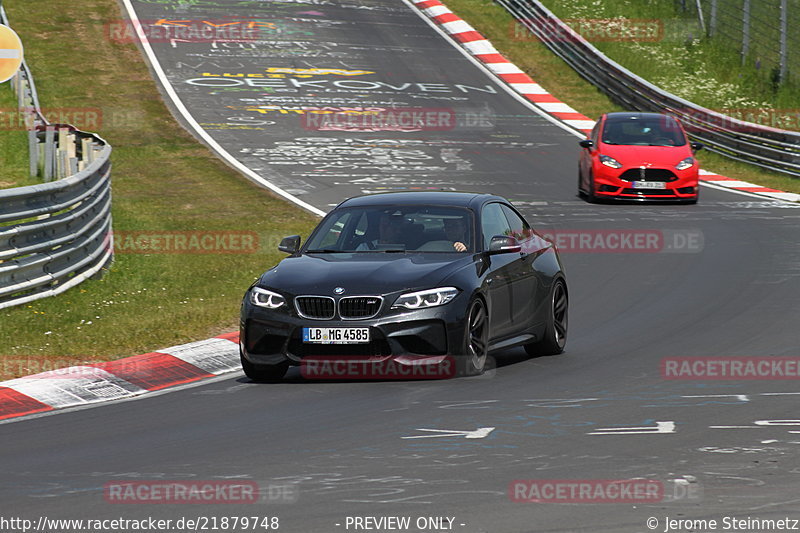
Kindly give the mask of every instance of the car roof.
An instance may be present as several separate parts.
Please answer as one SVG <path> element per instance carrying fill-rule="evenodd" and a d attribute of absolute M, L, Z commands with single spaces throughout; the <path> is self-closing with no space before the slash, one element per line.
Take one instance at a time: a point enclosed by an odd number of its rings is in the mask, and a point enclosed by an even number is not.
<path fill-rule="evenodd" d="M 644 112 L 612 112 L 606 114 L 606 120 L 618 121 L 632 119 L 664 119 L 665 117 L 674 118 L 669 115 L 660 113 Z"/>
<path fill-rule="evenodd" d="M 336 208 L 347 207 L 356 207 L 386 205 L 409 205 L 430 204 L 474 208 L 488 201 L 497 201 L 508 202 L 506 199 L 495 195 L 467 192 L 441 191 L 416 191 L 412 192 L 402 191 L 400 192 L 386 192 L 359 196 L 348 199 L 339 204 Z"/>

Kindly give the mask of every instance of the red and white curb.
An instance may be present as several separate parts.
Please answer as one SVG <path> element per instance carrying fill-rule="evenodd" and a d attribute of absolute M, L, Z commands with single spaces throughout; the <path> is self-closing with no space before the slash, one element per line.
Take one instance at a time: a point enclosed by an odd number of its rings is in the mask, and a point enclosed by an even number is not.
<path fill-rule="evenodd" d="M 782 200 L 796 202 L 800 201 L 800 194 L 786 192 L 736 179 L 727 177 L 701 169 L 700 172 L 702 181 L 722 187 Z"/>
<path fill-rule="evenodd" d="M 423 14 L 431 19 L 460 46 L 479 61 L 498 78 L 534 105 L 575 130 L 576 135 L 588 135 L 593 127 L 595 122 L 552 95 L 518 67 L 512 63 L 496 50 L 490 41 L 450 10 L 440 0 L 410 0 Z M 701 181 L 719 187 L 785 201 L 800 202 L 800 194 L 786 192 L 719 175 L 705 170 L 700 170 Z"/>
<path fill-rule="evenodd" d="M 414 5 L 424 14 L 440 25 L 443 30 L 498 77 L 525 98 L 564 123 L 586 134 L 590 132 L 595 122 L 552 95 L 525 73 L 496 50 L 490 41 L 451 11 L 438 0 L 410 0 Z"/>
<path fill-rule="evenodd" d="M 64 408 L 85 406 L 100 402 L 131 398 L 155 391 L 212 377 L 225 373 L 241 370 L 238 345 L 239 332 L 235 332 L 204 340 L 172 347 L 159 351 L 112 361 L 60 369 L 0 382 L 0 420 L 47 412 Z"/>

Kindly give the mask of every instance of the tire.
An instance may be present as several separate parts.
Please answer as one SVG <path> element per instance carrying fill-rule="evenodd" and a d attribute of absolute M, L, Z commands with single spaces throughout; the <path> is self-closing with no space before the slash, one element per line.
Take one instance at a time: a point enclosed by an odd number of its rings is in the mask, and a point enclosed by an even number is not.
<path fill-rule="evenodd" d="M 595 193 L 595 186 L 594 182 L 593 175 L 590 174 L 589 183 L 589 188 L 586 194 L 586 199 L 588 203 L 597 203 L 598 199 Z"/>
<path fill-rule="evenodd" d="M 549 310 L 543 338 L 539 341 L 524 346 L 527 353 L 532 356 L 549 355 L 556 355 L 563 352 L 566 344 L 568 320 L 568 295 L 566 285 L 562 279 L 558 279 L 554 284 L 549 297 Z"/>
<path fill-rule="evenodd" d="M 578 174 L 578 196 L 581 198 L 586 198 L 587 194 L 581 189 L 582 185 L 582 173 L 579 165 Z"/>
<path fill-rule="evenodd" d="M 462 375 L 472 376 L 482 374 L 485 369 L 488 356 L 489 324 L 486 306 L 482 299 L 477 298 L 470 303 L 466 317 L 466 325 L 463 343 L 463 355 L 459 357 L 461 361 Z"/>
<path fill-rule="evenodd" d="M 246 376 L 255 382 L 267 382 L 280 380 L 286 373 L 288 369 L 288 363 L 284 363 L 276 365 L 256 365 L 246 360 L 243 355 L 240 354 L 240 359 L 243 370 Z"/>

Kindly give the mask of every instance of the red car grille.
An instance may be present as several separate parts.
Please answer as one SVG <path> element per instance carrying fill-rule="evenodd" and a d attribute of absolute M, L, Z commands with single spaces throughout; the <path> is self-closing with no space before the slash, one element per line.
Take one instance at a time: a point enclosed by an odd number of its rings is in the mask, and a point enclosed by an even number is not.
<path fill-rule="evenodd" d="M 668 182 L 678 180 L 677 176 L 671 171 L 667 169 L 651 168 L 646 168 L 644 169 L 638 168 L 627 170 L 620 175 L 620 179 L 627 181 L 647 181 Z"/>

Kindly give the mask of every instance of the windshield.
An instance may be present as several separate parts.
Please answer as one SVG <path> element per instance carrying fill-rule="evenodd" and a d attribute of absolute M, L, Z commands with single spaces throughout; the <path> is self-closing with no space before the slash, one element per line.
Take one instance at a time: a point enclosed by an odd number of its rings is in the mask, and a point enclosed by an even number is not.
<path fill-rule="evenodd" d="M 325 218 L 311 236 L 304 249 L 306 253 L 361 252 L 368 253 L 415 252 L 471 252 L 474 248 L 472 215 L 468 209 L 443 206 L 369 206 L 371 207 L 337 209 Z"/>
<path fill-rule="evenodd" d="M 618 145 L 665 146 L 682 146 L 686 144 L 686 139 L 676 120 L 668 116 L 642 118 L 638 117 L 614 118 L 607 119 L 604 125 L 602 136 L 602 143 Z"/>

